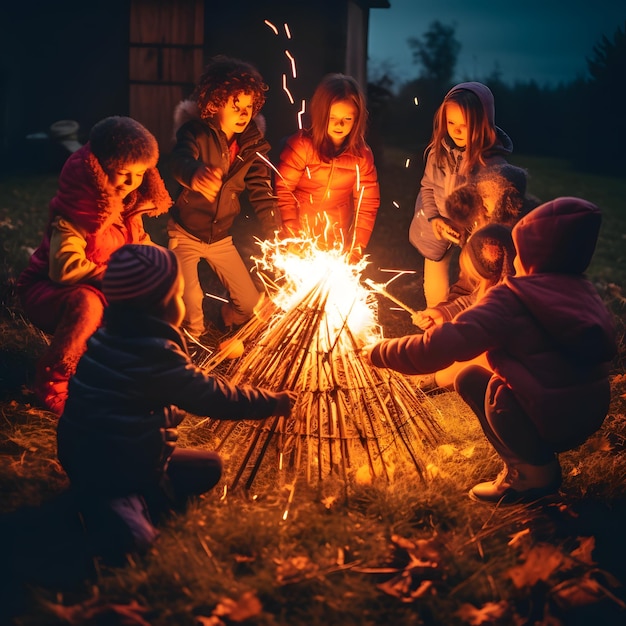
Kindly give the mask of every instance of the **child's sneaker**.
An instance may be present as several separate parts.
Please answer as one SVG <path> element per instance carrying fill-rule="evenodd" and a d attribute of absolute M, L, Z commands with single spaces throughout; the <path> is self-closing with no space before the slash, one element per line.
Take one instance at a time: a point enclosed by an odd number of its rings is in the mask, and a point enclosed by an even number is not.
<path fill-rule="evenodd" d="M 158 530 L 154 527 L 151 521 L 147 506 L 143 497 L 136 494 L 126 496 L 114 499 L 109 504 L 112 510 L 121 518 L 132 534 L 136 549 L 140 552 L 144 552 L 148 550 L 157 538 L 159 534 Z"/>

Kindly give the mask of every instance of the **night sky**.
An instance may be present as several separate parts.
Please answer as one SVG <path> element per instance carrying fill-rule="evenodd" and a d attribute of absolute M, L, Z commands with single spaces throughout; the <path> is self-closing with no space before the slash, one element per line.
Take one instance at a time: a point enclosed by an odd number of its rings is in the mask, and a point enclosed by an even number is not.
<path fill-rule="evenodd" d="M 586 58 L 592 55 L 594 46 L 605 34 L 610 40 L 618 28 L 626 22 L 626 6 L 620 0 L 519 0 L 512 2 L 493 0 L 389 0 L 391 9 L 371 9 L 370 14 L 369 57 L 370 69 L 375 72 L 389 63 L 395 77 L 401 81 L 418 77 L 421 67 L 412 63 L 412 55 L 406 39 L 413 36 L 421 38 L 435 19 L 446 25 L 456 27 L 456 39 L 463 45 L 458 57 L 455 80 L 484 79 L 497 68 L 501 73 L 501 79 L 510 84 L 516 81 L 527 82 L 533 80 L 541 86 L 548 84 L 552 86 L 586 76 L 587 67 Z"/>

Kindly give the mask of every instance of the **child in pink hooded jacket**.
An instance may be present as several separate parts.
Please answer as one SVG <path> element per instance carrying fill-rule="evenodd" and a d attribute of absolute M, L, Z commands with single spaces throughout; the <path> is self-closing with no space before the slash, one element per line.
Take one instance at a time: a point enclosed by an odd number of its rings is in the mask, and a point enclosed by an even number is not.
<path fill-rule="evenodd" d="M 19 278 L 17 288 L 25 314 L 34 325 L 52 336 L 49 347 L 37 365 L 34 390 L 44 407 L 57 415 L 62 413 L 67 395 L 68 383 L 92 333 L 100 326 L 106 301 L 101 289 L 101 282 L 111 254 L 126 243 L 153 244 L 144 229 L 143 216 L 153 216 L 167 211 L 172 202 L 157 168 L 159 153 L 157 139 L 142 125 L 130 117 L 112 116 L 102 120 L 92 127 L 88 143 L 70 156 L 62 169 L 56 194 L 50 203 L 48 223 L 42 241 Z"/>
<path fill-rule="evenodd" d="M 491 370 L 475 365 L 468 366 L 456 376 L 455 389 L 477 415 L 486 436 L 504 462 L 504 468 L 495 480 L 474 486 L 469 493 L 474 500 L 492 502 L 531 499 L 558 491 L 561 483 L 561 471 L 557 453 L 575 448 L 601 427 L 608 410 L 610 399 L 609 368 L 616 351 L 615 331 L 611 317 L 593 285 L 584 275 L 594 252 L 601 221 L 600 210 L 590 202 L 575 197 L 561 197 L 537 207 L 517 223 L 512 232 L 517 255 L 514 262 L 517 273 L 488 291 L 478 302 L 458 315 L 454 320 L 428 330 L 423 334 L 385 340 L 363 351 L 375 366 L 391 368 L 409 374 L 426 374 L 443 368 L 455 361 L 466 361 L 485 351 Z"/>

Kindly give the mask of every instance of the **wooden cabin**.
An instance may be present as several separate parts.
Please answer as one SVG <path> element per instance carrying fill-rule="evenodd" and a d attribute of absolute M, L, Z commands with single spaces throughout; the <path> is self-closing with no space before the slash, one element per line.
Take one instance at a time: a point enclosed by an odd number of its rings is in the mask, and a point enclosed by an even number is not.
<path fill-rule="evenodd" d="M 31 5 L 14 3 L 4 11 L 0 33 L 0 164 L 33 163 L 36 145 L 23 139 L 30 134 L 47 131 L 52 123 L 61 119 L 78 120 L 84 141 L 93 123 L 109 115 L 129 115 L 139 120 L 155 134 L 165 155 L 173 146 L 173 111 L 177 103 L 189 95 L 208 58 L 216 54 L 226 54 L 254 63 L 270 87 L 263 113 L 267 122 L 267 135 L 273 146 L 298 128 L 298 112 L 324 74 L 338 71 L 354 76 L 366 88 L 367 45 L 370 10 L 389 8 L 388 0 L 290 0 L 219 2 L 212 0 L 61 0 L 55 3 L 39 3 L 34 11 Z"/>

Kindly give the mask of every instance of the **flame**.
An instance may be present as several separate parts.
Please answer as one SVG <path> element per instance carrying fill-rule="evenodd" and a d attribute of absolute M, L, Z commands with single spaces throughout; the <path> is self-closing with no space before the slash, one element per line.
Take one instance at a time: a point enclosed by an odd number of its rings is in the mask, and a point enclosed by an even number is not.
<path fill-rule="evenodd" d="M 380 338 L 380 331 L 377 321 L 376 300 L 372 292 L 361 283 L 361 276 L 368 263 L 364 258 L 357 263 L 349 263 L 348 256 L 340 242 L 336 242 L 331 249 L 325 249 L 319 239 L 304 236 L 280 240 L 259 242 L 263 256 L 254 259 L 260 275 L 269 270 L 280 277 L 280 286 L 271 297 L 274 303 L 283 311 L 289 311 L 299 304 L 308 293 L 317 288 L 322 292 L 325 303 L 325 322 L 319 326 L 323 331 L 322 346 L 325 350 L 335 345 L 344 328 L 348 328 L 353 336 L 367 342 Z"/>

